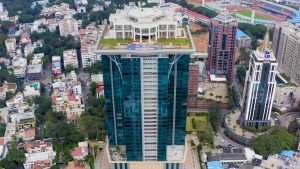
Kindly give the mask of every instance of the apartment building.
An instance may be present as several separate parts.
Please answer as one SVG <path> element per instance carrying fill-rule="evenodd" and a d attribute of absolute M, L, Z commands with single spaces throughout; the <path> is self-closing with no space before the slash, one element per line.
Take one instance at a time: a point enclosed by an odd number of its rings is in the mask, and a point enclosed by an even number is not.
<path fill-rule="evenodd" d="M 68 120 L 73 121 L 78 120 L 85 108 L 82 97 L 82 92 L 81 83 L 77 80 L 77 76 L 75 72 L 73 71 L 68 74 L 67 73 L 66 79 L 63 75 L 61 79 L 57 79 L 52 85 L 53 89 L 52 100 L 52 107 L 53 111 L 66 113 L 67 117 Z"/>
<path fill-rule="evenodd" d="M 16 39 L 14 38 L 10 38 L 6 40 L 5 39 L 5 44 L 7 52 L 10 53 L 15 52 L 17 47 L 16 44 Z"/>
<path fill-rule="evenodd" d="M 228 78 L 230 81 L 233 79 L 233 75 L 235 59 L 235 54 L 237 27 L 238 25 L 234 18 L 230 13 L 226 12 L 222 12 L 214 18 L 211 19 L 211 23 L 210 27 L 211 31 L 210 35 L 209 54 L 207 65 L 207 69 L 211 75 L 215 75 L 216 77 L 221 76 Z"/>
<path fill-rule="evenodd" d="M 6 81 L 5 80 L 3 84 L 0 88 L 0 100 L 5 100 L 6 96 L 6 95 L 8 92 L 13 93 L 15 93 L 17 89 L 17 84 L 15 83 L 9 83 Z"/>
<path fill-rule="evenodd" d="M 24 147 L 26 152 L 25 154 L 26 160 L 24 164 L 23 165 L 25 169 L 35 169 L 37 168 L 50 169 L 53 164 L 53 161 L 56 155 L 56 153 L 53 148 L 52 141 L 52 139 L 45 139 L 43 140 L 39 140 L 31 141 L 25 144 Z"/>
<path fill-rule="evenodd" d="M 71 16 L 65 16 L 64 19 L 63 19 L 59 22 L 59 26 L 60 36 L 69 36 L 67 35 L 74 36 L 78 36 L 79 34 L 78 26 L 78 22 L 75 18 L 74 20 Z"/>
<path fill-rule="evenodd" d="M 52 59 L 52 74 L 57 77 L 58 75 L 59 77 L 62 73 L 61 58 L 60 56 L 53 56 Z"/>
<path fill-rule="evenodd" d="M 12 62 L 13 70 L 14 75 L 18 78 L 25 78 L 27 70 L 27 60 L 26 58 L 22 58 L 18 57 L 19 58 L 13 58 Z"/>
<path fill-rule="evenodd" d="M 292 81 L 298 84 L 300 84 L 300 68 L 299 70 L 300 64 L 300 30 L 298 26 L 291 23 L 285 22 L 281 22 L 276 24 L 273 37 L 273 50 L 278 62 L 278 71 L 285 74 L 290 77 Z"/>
<path fill-rule="evenodd" d="M 73 67 L 73 68 L 77 68 L 79 67 L 78 64 L 77 52 L 76 49 L 70 49 L 72 50 L 67 50 L 63 52 L 63 56 L 64 68 L 65 68 L 69 65 Z"/>

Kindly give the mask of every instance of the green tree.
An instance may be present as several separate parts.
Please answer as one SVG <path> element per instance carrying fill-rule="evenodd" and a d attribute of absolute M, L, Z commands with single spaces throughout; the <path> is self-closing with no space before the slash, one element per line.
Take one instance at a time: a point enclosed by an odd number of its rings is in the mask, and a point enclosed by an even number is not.
<path fill-rule="evenodd" d="M 89 87 L 91 93 L 92 93 L 93 96 L 97 95 L 96 94 L 96 88 L 98 88 L 98 84 L 96 82 L 92 82 L 90 85 L 90 89 Z"/>
<path fill-rule="evenodd" d="M 77 71 L 79 70 L 77 69 L 71 65 L 67 65 L 65 68 L 64 72 L 67 74 L 71 72 L 72 71 L 78 72 Z"/>
<path fill-rule="evenodd" d="M 0 137 L 3 137 L 5 133 L 6 128 L 6 124 L 1 122 L 0 125 Z"/>
<path fill-rule="evenodd" d="M 220 106 L 218 105 L 212 105 L 214 106 L 210 106 L 208 110 L 211 124 L 212 124 L 212 127 L 215 132 L 217 131 L 221 123 L 222 116 Z"/>
<path fill-rule="evenodd" d="M 255 141 L 253 142 L 251 146 L 255 151 L 257 153 L 264 156 L 265 157 L 272 154 L 276 154 L 285 149 L 292 149 L 294 146 L 296 142 L 296 137 L 288 132 L 286 129 L 281 126 L 276 126 L 272 128 L 271 128 L 269 132 L 269 133 L 264 134 L 257 137 Z"/>
<path fill-rule="evenodd" d="M 237 72 L 237 76 L 239 80 L 242 84 L 243 85 L 244 85 L 246 76 L 246 69 L 242 67 L 238 67 L 237 70 L 236 74 Z"/>
<path fill-rule="evenodd" d="M 104 118 L 99 117 L 97 116 L 93 116 L 85 114 L 83 115 L 82 115 L 79 121 L 79 127 L 81 131 L 81 133 L 85 135 L 87 138 L 92 139 L 96 139 L 100 137 L 101 138 L 105 137 L 104 136 L 102 131 L 106 130 L 105 129 L 105 122 Z M 91 130 L 92 129 L 94 130 Z"/>

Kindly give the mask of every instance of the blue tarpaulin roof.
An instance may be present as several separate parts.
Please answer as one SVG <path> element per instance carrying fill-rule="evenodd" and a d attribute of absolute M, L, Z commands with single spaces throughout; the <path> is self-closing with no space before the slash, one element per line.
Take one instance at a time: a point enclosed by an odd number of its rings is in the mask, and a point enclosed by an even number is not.
<path fill-rule="evenodd" d="M 223 169 L 222 164 L 220 161 L 210 161 L 212 162 L 207 162 L 207 165 L 208 169 Z"/>
<path fill-rule="evenodd" d="M 240 37 L 247 36 L 248 37 L 244 32 L 239 29 L 237 29 L 237 38 L 242 38 Z"/>
<path fill-rule="evenodd" d="M 296 10 L 294 11 L 296 15 L 296 17 L 295 18 L 288 20 L 288 21 L 292 23 L 296 23 L 300 22 L 300 11 Z"/>
<path fill-rule="evenodd" d="M 280 154 L 280 155 L 291 158 L 294 156 L 295 152 L 291 150 L 283 150 Z"/>

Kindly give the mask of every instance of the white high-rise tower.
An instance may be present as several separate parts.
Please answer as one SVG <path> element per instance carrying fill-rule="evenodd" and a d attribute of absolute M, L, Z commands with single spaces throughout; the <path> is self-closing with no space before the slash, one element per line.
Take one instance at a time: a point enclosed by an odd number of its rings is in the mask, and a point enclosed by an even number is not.
<path fill-rule="evenodd" d="M 249 68 L 246 75 L 245 87 L 244 87 L 242 107 L 241 118 L 241 124 L 245 126 L 253 127 L 264 126 L 269 126 L 271 123 L 270 119 L 272 107 L 275 91 L 276 85 L 276 81 L 275 79 L 277 71 L 277 64 L 276 59 L 274 55 L 270 46 L 269 39 L 269 34 L 267 31 L 263 42 L 259 48 L 251 54 L 251 60 L 250 58 Z"/>

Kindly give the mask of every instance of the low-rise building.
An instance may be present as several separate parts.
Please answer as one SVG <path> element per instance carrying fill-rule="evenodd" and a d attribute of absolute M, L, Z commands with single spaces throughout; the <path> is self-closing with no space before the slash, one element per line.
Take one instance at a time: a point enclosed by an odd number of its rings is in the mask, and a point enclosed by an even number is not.
<path fill-rule="evenodd" d="M 40 96 L 40 84 L 41 83 L 37 82 L 35 83 L 34 83 L 30 85 L 26 85 L 24 90 L 23 93 L 24 97 L 36 96 Z"/>
<path fill-rule="evenodd" d="M 6 94 L 9 92 L 11 93 L 15 93 L 17 89 L 17 84 L 15 83 L 9 83 L 6 81 L 4 81 L 4 83 L 0 88 L 0 100 L 4 100 L 6 98 Z"/>
<path fill-rule="evenodd" d="M 12 136 L 16 135 L 16 127 L 15 123 L 7 123 L 5 132 L 4 137 L 5 141 L 8 142 L 12 140 Z"/>
<path fill-rule="evenodd" d="M 253 159 L 255 159 L 257 156 L 253 150 L 249 148 L 239 149 L 224 148 L 222 149 L 215 149 L 210 152 L 211 153 L 206 153 L 208 162 L 213 161 L 218 161 L 222 163 L 223 165 L 226 164 L 240 164 L 251 163 Z"/>
<path fill-rule="evenodd" d="M 70 73 L 66 75 L 66 84 L 68 89 L 71 89 L 73 94 L 78 95 L 82 95 L 82 90 L 81 83 L 82 82 L 78 81 L 77 76 L 75 72 L 76 71 L 71 71 Z"/>
<path fill-rule="evenodd" d="M 74 159 L 77 160 L 84 160 L 84 159 L 88 154 L 88 142 L 86 141 L 82 142 L 80 142 L 78 143 L 78 147 L 76 147 L 72 150 L 71 154 Z"/>
<path fill-rule="evenodd" d="M 5 107 L 3 108 L 1 108 L 0 111 L 0 115 L 1 119 L 0 122 L 3 123 L 3 121 L 6 125 L 9 121 L 9 112 L 7 108 Z"/>
<path fill-rule="evenodd" d="M 100 86 L 96 88 L 96 98 L 102 98 L 100 97 L 104 96 L 104 87 L 102 86 Z"/>
<path fill-rule="evenodd" d="M 238 48 L 242 48 L 251 49 L 251 47 L 252 39 L 242 31 L 239 28 L 237 31 L 237 46 Z"/>
<path fill-rule="evenodd" d="M 58 21 L 57 23 L 56 19 L 47 19 L 47 25 L 46 25 L 49 31 L 52 32 L 56 31 L 57 25 L 58 27 Z"/>
<path fill-rule="evenodd" d="M 12 61 L 13 71 L 14 75 L 18 78 L 24 78 L 26 76 L 27 64 L 27 59 L 25 58 L 14 58 Z"/>
<path fill-rule="evenodd" d="M 63 56 L 64 66 L 65 68 L 69 65 L 75 68 L 78 68 L 78 66 L 77 51 L 74 49 L 70 50 L 67 50 L 63 52 Z"/>
<path fill-rule="evenodd" d="M 25 169 L 38 169 L 36 168 L 50 169 L 53 163 L 53 161 L 56 155 L 56 152 L 53 150 L 52 139 L 46 139 L 42 140 L 39 140 L 31 141 L 25 144 L 24 147 L 26 152 L 25 154 L 26 160 L 24 164 L 23 164 Z"/>
<path fill-rule="evenodd" d="M 62 73 L 61 61 L 61 57 L 59 56 L 53 56 L 52 59 L 52 74 L 55 76 L 60 76 Z"/>
<path fill-rule="evenodd" d="M 28 67 L 27 75 L 27 79 L 30 80 L 40 80 L 42 77 L 42 64 L 30 64 Z"/>
<path fill-rule="evenodd" d="M 52 107 L 53 111 L 66 113 L 67 117 L 68 120 L 72 121 L 77 120 L 80 116 L 83 111 L 84 113 L 84 106 L 83 102 L 82 95 L 81 83 L 77 80 L 77 76 L 75 72 L 73 71 L 68 74 L 67 73 L 66 79 L 63 75 L 61 79 L 56 79 L 54 83 L 52 85 L 53 90 L 52 99 Z"/>
<path fill-rule="evenodd" d="M 26 32 L 22 32 L 21 35 L 20 43 L 25 45 L 32 44 L 31 38 L 29 34 Z"/>
<path fill-rule="evenodd" d="M 13 111 L 14 109 L 18 109 L 22 107 L 24 104 L 24 97 L 22 93 L 20 92 L 18 93 L 13 97 L 10 99 L 6 101 L 6 105 L 9 111 Z"/>
<path fill-rule="evenodd" d="M 77 36 L 79 35 L 78 22 L 75 18 L 74 20 L 71 16 L 64 16 L 66 17 L 59 22 L 59 26 L 60 36 L 69 36 L 67 35 L 73 36 Z"/>
<path fill-rule="evenodd" d="M 8 149 L 6 139 L 4 137 L 0 137 L 0 160 L 4 158 L 4 156 L 5 158 L 8 152 Z"/>
<path fill-rule="evenodd" d="M 5 40 L 5 44 L 7 52 L 10 53 L 17 51 L 16 50 L 16 46 L 17 48 L 16 43 L 16 39 L 15 38 L 12 38 Z"/>
<path fill-rule="evenodd" d="M 27 57 L 28 55 L 33 53 L 34 51 L 33 45 L 31 44 L 29 44 L 25 46 L 24 49 L 24 56 Z"/>

